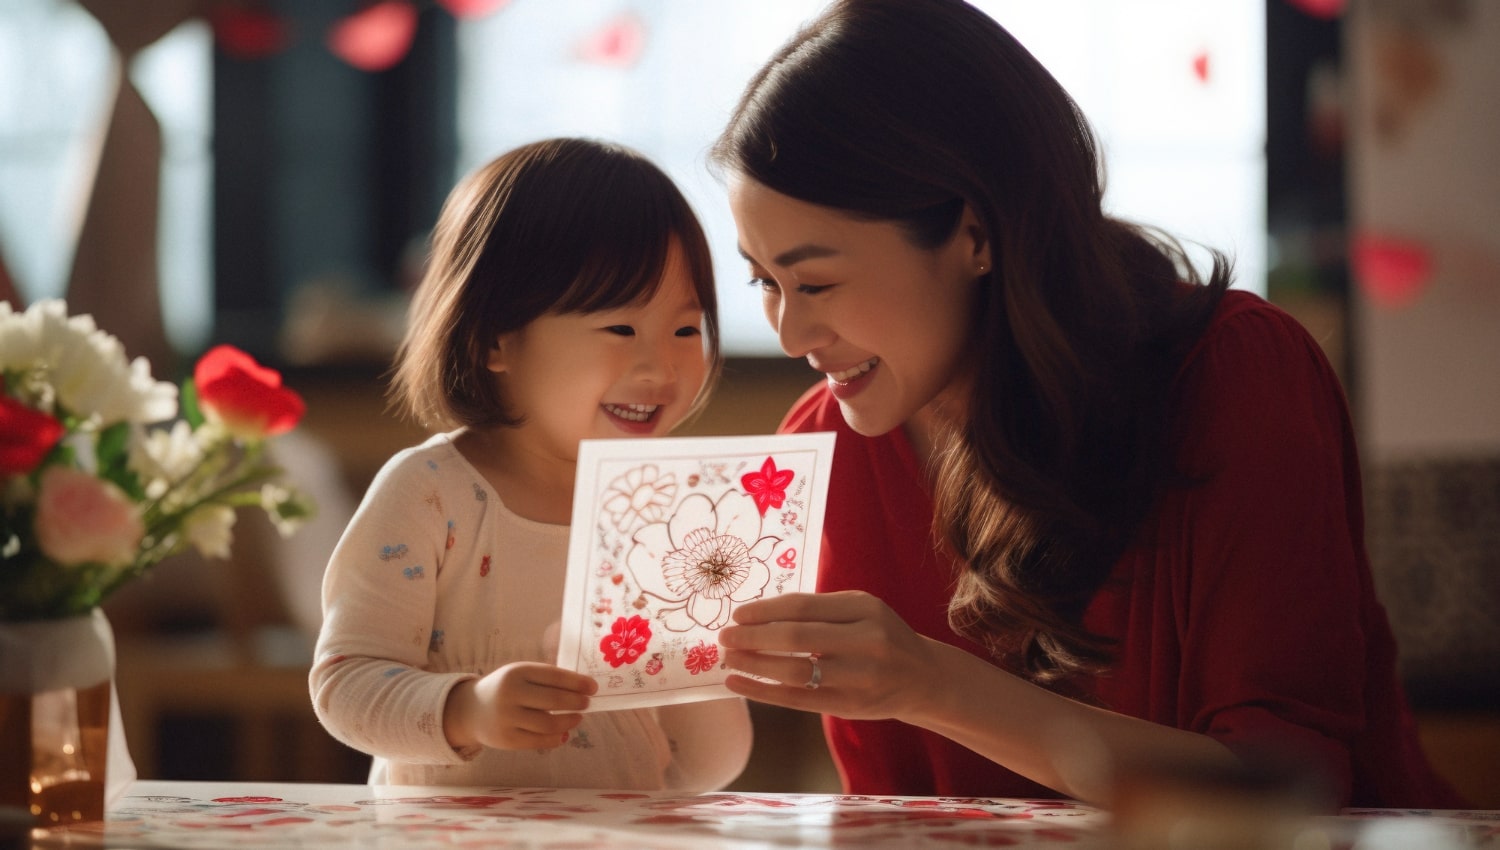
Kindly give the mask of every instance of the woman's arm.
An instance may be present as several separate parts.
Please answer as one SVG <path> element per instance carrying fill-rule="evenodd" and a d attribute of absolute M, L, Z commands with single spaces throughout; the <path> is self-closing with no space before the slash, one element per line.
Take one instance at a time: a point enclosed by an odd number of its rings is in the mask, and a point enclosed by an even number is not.
<path fill-rule="evenodd" d="M 732 691 L 757 701 L 854 719 L 895 719 L 939 733 L 1016 772 L 1068 796 L 1094 804 L 1110 803 L 1114 770 L 1144 759 L 1236 764 L 1236 756 L 1213 738 L 1085 705 L 1021 679 L 965 651 L 914 633 L 883 601 L 860 591 L 823 594 L 789 594 L 740 606 L 734 613 L 737 624 L 723 629 L 720 637 L 730 669 L 786 683 L 774 684 L 734 675 L 725 683 Z M 815 690 L 804 687 L 812 669 L 808 658 L 766 654 L 767 652 L 818 652 L 822 684 Z"/>

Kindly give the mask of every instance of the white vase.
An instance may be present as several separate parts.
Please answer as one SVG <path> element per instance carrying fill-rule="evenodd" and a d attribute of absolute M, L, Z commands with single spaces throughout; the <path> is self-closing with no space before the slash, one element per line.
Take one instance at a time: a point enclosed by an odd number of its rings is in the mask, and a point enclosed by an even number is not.
<path fill-rule="evenodd" d="M 117 699 L 113 687 L 115 656 L 112 629 L 101 609 L 88 614 L 55 620 L 0 622 L 0 752 L 0 806 L 24 809 L 41 828 L 103 819 L 106 808 L 122 794 L 136 775 L 126 747 Z"/>

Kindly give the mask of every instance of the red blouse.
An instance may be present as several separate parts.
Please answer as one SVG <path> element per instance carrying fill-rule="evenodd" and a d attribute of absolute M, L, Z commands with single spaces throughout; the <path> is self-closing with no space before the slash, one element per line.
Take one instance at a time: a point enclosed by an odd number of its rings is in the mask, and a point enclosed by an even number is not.
<path fill-rule="evenodd" d="M 1117 664 L 1109 674 L 1077 683 L 1086 699 L 1115 711 L 1210 736 L 1245 754 L 1266 741 L 1319 759 L 1341 791 L 1345 805 L 1459 808 L 1465 804 L 1431 769 L 1419 747 L 1410 710 L 1396 676 L 1394 640 L 1373 586 L 1364 543 L 1362 493 L 1354 438 L 1341 386 L 1315 341 L 1288 315 L 1253 294 L 1231 290 L 1181 370 L 1174 393 L 1178 464 L 1202 483 L 1169 491 L 1084 613 L 1086 628 L 1116 640 Z M 798 400 L 781 427 L 786 432 L 835 430 L 838 434 L 825 523 L 819 590 L 863 589 L 884 600 L 918 632 L 985 657 L 982 647 L 953 633 L 945 615 L 958 565 L 933 545 L 931 491 L 901 428 L 871 439 L 850 431 L 825 385 L 818 385 Z M 894 720 L 860 721 L 824 717 L 825 731 L 848 794 L 1056 797 L 1048 790 L 941 736 Z"/>

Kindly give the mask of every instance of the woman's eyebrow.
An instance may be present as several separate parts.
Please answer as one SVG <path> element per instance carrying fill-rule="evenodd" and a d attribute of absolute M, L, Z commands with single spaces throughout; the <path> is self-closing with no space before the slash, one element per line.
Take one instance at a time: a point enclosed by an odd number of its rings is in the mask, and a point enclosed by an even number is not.
<path fill-rule="evenodd" d="M 837 256 L 840 252 L 831 247 L 808 243 L 788 250 L 773 258 L 773 264 L 782 267 L 789 267 L 805 260 Z M 742 258 L 750 262 L 757 262 L 740 246 L 736 247 Z"/>

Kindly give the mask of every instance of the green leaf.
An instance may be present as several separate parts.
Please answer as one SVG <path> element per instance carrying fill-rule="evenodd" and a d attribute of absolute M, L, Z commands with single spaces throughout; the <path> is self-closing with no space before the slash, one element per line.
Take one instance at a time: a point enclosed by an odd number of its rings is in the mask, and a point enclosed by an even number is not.
<path fill-rule="evenodd" d="M 138 475 L 128 467 L 129 454 L 128 450 L 131 428 L 129 422 L 119 422 L 101 432 L 96 453 L 100 477 L 115 484 L 135 501 L 139 502 L 145 499 L 145 491 Z"/>
<path fill-rule="evenodd" d="M 204 424 L 205 418 L 201 410 L 195 383 L 191 377 L 185 377 L 182 383 L 180 394 L 180 409 L 183 418 L 191 428 L 195 430 Z"/>

